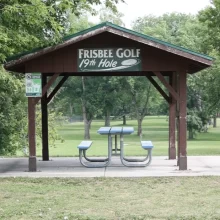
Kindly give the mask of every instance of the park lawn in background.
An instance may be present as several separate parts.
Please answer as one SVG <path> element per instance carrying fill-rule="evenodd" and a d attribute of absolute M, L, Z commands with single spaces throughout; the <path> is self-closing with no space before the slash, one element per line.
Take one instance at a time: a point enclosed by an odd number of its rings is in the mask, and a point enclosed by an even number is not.
<path fill-rule="evenodd" d="M 150 219 L 163 219 L 176 220 L 180 219 L 197 220 L 215 220 L 220 219 L 220 211 L 219 207 L 220 201 L 220 177 L 162 177 L 158 178 L 70 178 L 0 178 L 0 219 L 18 220 L 19 219 L 26 220 L 45 219 L 43 220 L 56 219 L 80 220 L 117 219 L 126 220 L 133 219 L 141 220 Z"/>
<path fill-rule="evenodd" d="M 164 116 L 146 116 L 143 122 L 143 131 L 142 140 L 150 140 L 154 143 L 153 156 L 168 156 L 168 117 Z M 57 141 L 55 147 L 50 147 L 50 156 L 78 156 L 78 151 L 77 146 L 83 139 L 84 131 L 84 127 L 83 122 L 77 122 L 73 123 L 69 123 L 61 124 L 58 127 L 58 133 L 64 138 L 64 142 Z M 188 141 L 187 146 L 188 156 L 209 155 L 220 155 L 220 127 L 214 128 L 213 129 L 211 125 L 207 133 L 198 133 L 194 140 Z M 104 125 L 104 120 L 93 120 L 91 127 L 91 140 L 93 140 L 93 145 L 88 151 L 89 156 L 99 156 L 107 155 L 107 136 L 98 134 L 97 130 Z M 127 155 L 136 156 L 140 155 L 144 155 L 147 153 L 141 147 L 140 142 L 140 138 L 136 135 L 137 129 L 137 120 L 127 120 L 127 126 L 131 126 L 135 128 L 135 133 L 131 135 L 124 135 L 125 153 Z M 122 126 L 122 120 L 111 120 L 111 126 Z M 37 156 L 41 156 L 41 146 L 37 146 Z M 20 156 L 23 154 L 19 151 L 18 156 Z M 220 124 L 220 119 L 218 119 L 218 124 Z"/>

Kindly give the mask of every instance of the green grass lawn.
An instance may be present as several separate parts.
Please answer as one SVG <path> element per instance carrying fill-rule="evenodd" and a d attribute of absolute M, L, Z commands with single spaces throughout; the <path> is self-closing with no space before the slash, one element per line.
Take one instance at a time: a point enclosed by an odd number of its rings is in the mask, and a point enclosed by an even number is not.
<path fill-rule="evenodd" d="M 155 147 L 153 151 L 153 155 L 160 156 L 158 155 L 168 156 L 168 124 L 167 117 L 163 116 L 152 116 L 150 117 L 146 117 L 143 123 L 143 140 L 151 140 Z M 62 143 L 59 141 L 56 142 L 56 147 L 50 147 L 50 156 L 77 156 L 78 152 L 77 145 L 83 140 L 84 128 L 82 122 L 77 122 L 75 123 L 61 125 L 58 127 L 58 131 L 65 141 Z M 188 148 L 188 155 L 220 155 L 220 127 L 214 128 L 210 127 L 207 133 L 198 133 L 195 139 L 187 142 Z M 91 138 L 93 142 L 92 148 L 88 150 L 88 155 L 107 155 L 107 136 L 97 134 L 98 129 L 103 126 L 104 122 L 96 120 L 92 122 L 91 131 Z M 140 147 L 140 138 L 136 134 L 137 128 L 137 124 L 136 120 L 127 120 L 127 126 L 133 126 L 135 130 L 135 134 L 124 136 L 125 151 L 127 155 L 144 155 L 145 151 Z M 118 121 L 111 121 L 111 126 L 122 126 L 122 121 L 116 120 Z M 37 146 L 37 155 L 41 157 L 41 146 Z M 217 122 L 220 123 L 220 120 Z"/>
<path fill-rule="evenodd" d="M 75 178 L 71 179 L 67 178 L 62 179 L 58 178 L 43 179 L 39 178 L 1 178 L 0 185 L 0 219 L 21 220 L 33 220 L 37 219 L 52 220 L 60 219 L 77 220 L 102 220 L 106 219 L 117 220 L 119 219 L 124 220 L 139 220 L 158 219 L 181 220 L 185 219 L 190 220 L 215 220 L 220 219 L 220 177 L 163 177 L 159 178 L 88 178 L 90 179 Z"/>
<path fill-rule="evenodd" d="M 163 116 L 147 116 L 143 122 L 143 140 L 151 140 L 155 146 L 153 150 L 153 155 L 160 156 L 168 156 L 168 124 L 167 117 Z M 55 147 L 50 147 L 50 156 L 78 156 L 78 152 L 77 145 L 83 140 L 84 130 L 83 122 L 77 122 L 75 123 L 71 123 L 60 125 L 58 127 L 58 133 L 63 137 L 64 141 L 62 144 L 61 141 L 57 141 Z M 207 133 L 198 133 L 194 140 L 188 141 L 187 146 L 188 156 L 197 155 L 220 155 L 220 126 L 213 129 L 211 125 Z M 96 120 L 92 122 L 91 130 L 90 134 L 93 141 L 92 147 L 88 151 L 88 155 L 92 155 L 99 156 L 107 155 L 107 135 L 98 135 L 97 130 L 104 125 L 104 121 Z M 146 153 L 140 146 L 140 138 L 136 135 L 137 129 L 137 120 L 127 120 L 127 126 L 131 126 L 135 128 L 135 133 L 131 135 L 124 136 L 125 151 L 127 155 L 132 155 L 134 156 L 143 155 Z M 118 120 L 111 121 L 111 126 L 123 126 L 122 121 Z M 41 146 L 37 146 L 37 156 L 41 156 Z M 23 156 L 22 152 L 18 152 L 16 156 Z M 220 124 L 220 119 L 218 119 L 218 124 Z"/>

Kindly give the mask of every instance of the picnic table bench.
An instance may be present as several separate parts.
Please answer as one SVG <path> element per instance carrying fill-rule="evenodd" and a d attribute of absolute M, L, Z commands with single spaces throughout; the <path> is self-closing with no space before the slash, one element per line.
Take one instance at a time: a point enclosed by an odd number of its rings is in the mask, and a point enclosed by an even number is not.
<path fill-rule="evenodd" d="M 101 127 L 97 132 L 102 135 L 108 135 L 108 157 L 103 159 L 91 159 L 86 156 L 86 151 L 91 147 L 92 143 L 92 141 L 83 141 L 78 145 L 80 162 L 83 166 L 91 168 L 105 167 L 109 165 L 110 164 L 112 155 L 112 135 L 115 135 L 115 149 L 113 149 L 113 150 L 117 151 L 117 135 L 120 135 L 120 158 L 123 165 L 129 167 L 144 167 L 150 165 L 152 158 L 152 153 L 153 145 L 151 141 L 141 141 L 141 146 L 143 149 L 148 151 L 148 152 L 147 156 L 143 159 L 138 159 L 126 158 L 124 155 L 124 144 L 123 135 L 128 134 L 126 135 L 133 133 L 134 129 L 131 127 Z M 83 157 L 87 162 L 91 162 L 86 164 L 85 164 L 83 160 Z"/>
<path fill-rule="evenodd" d="M 110 163 L 111 159 L 111 155 L 109 151 L 111 150 L 108 151 L 108 157 L 103 159 L 91 159 L 86 156 L 86 151 L 91 147 L 92 143 L 92 141 L 81 141 L 81 143 L 77 146 L 79 150 L 79 159 L 81 164 L 86 167 L 91 168 L 98 168 L 105 167 Z M 83 160 L 83 158 L 87 161 L 92 163 L 89 164 L 85 164 Z M 99 161 L 99 163 L 102 162 L 106 162 L 103 164 L 97 164 Z M 94 163 L 95 162 L 97 163 Z"/>

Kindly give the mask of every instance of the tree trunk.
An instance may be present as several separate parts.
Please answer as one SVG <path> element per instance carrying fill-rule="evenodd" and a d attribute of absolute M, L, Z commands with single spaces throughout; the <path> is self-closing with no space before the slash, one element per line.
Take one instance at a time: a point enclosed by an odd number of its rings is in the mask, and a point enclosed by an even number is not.
<path fill-rule="evenodd" d="M 90 138 L 90 131 L 89 126 L 90 128 L 89 123 L 85 123 L 84 121 L 84 138 L 85 140 L 89 140 Z"/>
<path fill-rule="evenodd" d="M 217 126 L 217 117 L 215 115 L 213 118 L 213 128 L 216 128 Z"/>
<path fill-rule="evenodd" d="M 90 138 L 90 129 L 91 121 L 88 121 L 87 119 L 86 108 L 83 101 L 82 102 L 83 115 L 84 127 L 84 138 L 85 140 L 89 140 Z"/>
<path fill-rule="evenodd" d="M 108 110 L 106 110 L 105 121 L 105 126 L 110 126 L 110 111 Z"/>
<path fill-rule="evenodd" d="M 193 129 L 189 129 L 189 140 L 192 140 L 194 138 L 193 133 Z"/>
<path fill-rule="evenodd" d="M 142 120 L 140 119 L 136 120 L 138 121 L 138 130 L 137 134 L 138 136 L 142 136 Z"/>
<path fill-rule="evenodd" d="M 138 128 L 137 135 L 140 136 L 142 135 L 142 118 L 140 114 L 139 115 L 139 111 L 135 95 L 133 95 L 133 101 L 135 102 L 135 106 L 136 116 L 138 124 Z"/>
<path fill-rule="evenodd" d="M 84 124 L 84 138 L 85 140 L 89 140 L 90 138 L 90 130 L 92 119 L 88 120 L 88 118 L 86 106 L 86 100 L 83 98 L 81 99 L 82 105 L 83 118 Z M 82 82 L 83 92 L 85 92 L 85 85 L 84 78 L 82 75 Z"/>
<path fill-rule="evenodd" d="M 90 140 L 90 129 L 92 120 L 88 121 L 85 123 L 84 121 L 84 140 Z"/>
<path fill-rule="evenodd" d="M 142 118 L 139 113 L 138 108 L 137 104 L 136 106 L 135 104 L 136 116 L 138 124 L 138 128 L 137 135 L 140 136 L 142 135 Z"/>
<path fill-rule="evenodd" d="M 126 125 L 126 115 L 123 115 L 123 125 Z"/>
<path fill-rule="evenodd" d="M 72 103 L 69 103 L 70 111 L 70 117 L 74 116 L 73 115 L 73 107 Z"/>
<path fill-rule="evenodd" d="M 146 98 L 146 100 L 142 108 L 142 110 L 143 111 L 139 112 L 139 108 L 136 96 L 135 92 L 131 92 L 133 100 L 135 106 L 136 116 L 138 123 L 138 130 L 137 135 L 140 136 L 142 135 L 142 122 L 144 118 L 147 113 L 148 105 L 150 97 L 151 88 L 151 84 L 148 84 Z"/>

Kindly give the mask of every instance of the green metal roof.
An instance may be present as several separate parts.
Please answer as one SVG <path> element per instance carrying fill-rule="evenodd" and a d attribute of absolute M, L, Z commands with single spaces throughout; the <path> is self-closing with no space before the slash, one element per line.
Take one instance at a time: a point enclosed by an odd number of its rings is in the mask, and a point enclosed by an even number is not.
<path fill-rule="evenodd" d="M 103 27 L 110 27 L 126 33 L 131 34 L 144 39 L 149 40 L 156 43 L 182 51 L 199 57 L 204 58 L 208 60 L 214 60 L 214 58 L 207 55 L 202 54 L 185 48 L 166 42 L 149 36 L 123 27 L 113 24 L 109 22 L 106 22 L 102 23 L 87 29 L 71 35 L 69 35 L 63 38 L 63 40 L 58 44 L 53 46 L 56 46 L 65 42 L 66 41 L 71 40 L 71 39 L 84 34 L 94 31 Z M 7 62 L 21 58 L 21 57 L 29 54 L 34 53 L 46 48 L 47 47 L 44 47 L 40 48 L 36 48 L 30 51 L 29 51 L 7 58 Z"/>

